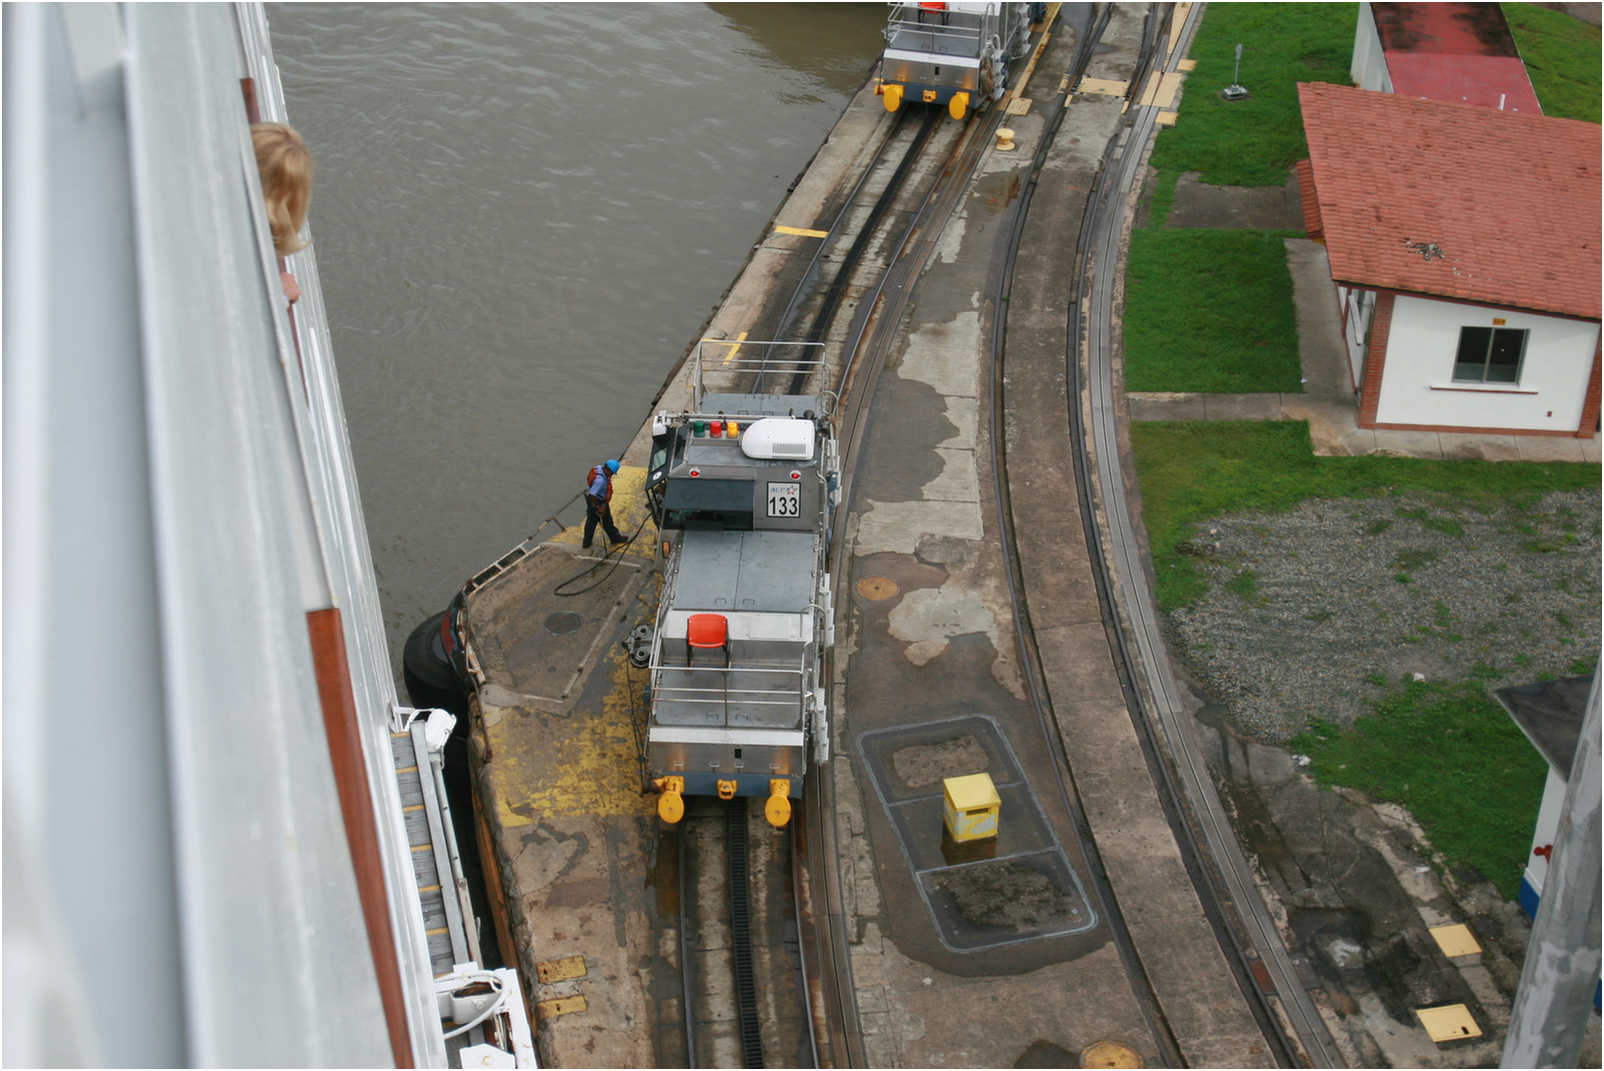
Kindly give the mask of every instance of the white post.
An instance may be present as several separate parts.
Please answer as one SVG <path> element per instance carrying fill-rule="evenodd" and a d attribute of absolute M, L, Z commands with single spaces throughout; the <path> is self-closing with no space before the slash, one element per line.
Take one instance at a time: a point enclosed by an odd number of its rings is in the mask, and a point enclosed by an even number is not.
<path fill-rule="evenodd" d="M 1595 671 L 1550 862 L 1526 955 L 1501 1061 L 1503 1067 L 1576 1067 L 1600 973 L 1600 840 L 1601 750 L 1599 677 Z"/>

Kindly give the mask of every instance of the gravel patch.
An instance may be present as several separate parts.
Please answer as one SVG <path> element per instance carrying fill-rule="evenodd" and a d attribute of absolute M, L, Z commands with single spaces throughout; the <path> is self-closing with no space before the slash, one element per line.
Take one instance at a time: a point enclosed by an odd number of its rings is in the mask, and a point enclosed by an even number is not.
<path fill-rule="evenodd" d="M 1489 512 L 1426 496 L 1309 501 L 1286 513 L 1229 515 L 1209 520 L 1185 548 L 1211 585 L 1207 597 L 1168 616 L 1172 641 L 1198 682 L 1238 731 L 1257 740 L 1284 744 L 1316 718 L 1348 726 L 1376 700 L 1416 674 L 1430 680 L 1486 679 L 1489 689 L 1578 672 L 1576 663 L 1596 657 L 1600 643 L 1600 495 L 1595 491 L 1551 493 L 1533 507 L 1501 506 Z"/>

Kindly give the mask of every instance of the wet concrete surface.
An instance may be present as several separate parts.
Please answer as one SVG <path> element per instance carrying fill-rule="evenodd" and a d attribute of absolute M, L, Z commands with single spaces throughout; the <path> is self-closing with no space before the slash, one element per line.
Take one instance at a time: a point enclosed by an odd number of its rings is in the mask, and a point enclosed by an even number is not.
<path fill-rule="evenodd" d="M 1108 931 L 1109 893 L 1092 891 L 1090 866 L 1076 845 L 1089 827 L 1120 862 L 1114 892 L 1141 935 L 1137 945 L 1189 1060 L 1197 1064 L 1263 1064 L 1269 1055 L 1230 977 L 1199 908 L 1156 800 L 1147 814 L 1128 800 L 1152 792 L 1100 628 L 1069 468 L 1060 447 L 1034 453 L 1065 436 L 1064 335 L 1078 213 L 1121 113 L 1118 98 L 1079 98 L 1055 141 L 1031 217 L 1031 254 L 1023 250 L 1009 314 L 1008 451 L 1019 553 L 1027 562 L 1030 613 L 1059 724 L 1040 725 L 1021 676 L 992 500 L 991 421 L 988 385 L 980 374 L 992 317 L 990 262 L 1042 126 L 1038 114 L 1009 118 L 1021 150 L 990 156 L 915 291 L 902 344 L 877 391 L 858 464 L 848 583 L 879 577 L 896 584 L 895 597 L 854 599 L 842 753 L 855 756 L 851 770 L 837 769 L 838 799 L 847 830 L 848 912 L 856 933 L 852 952 L 871 1061 L 877 1066 L 1004 1066 L 1113 1039 L 1152 1063 L 1164 1060 Z M 901 826 L 895 791 L 888 793 L 874 753 L 888 734 L 906 733 L 904 767 L 935 762 L 927 736 L 939 723 L 989 718 L 1010 746 L 1070 869 L 1055 871 L 1052 853 L 1005 843 L 1026 804 L 1001 787 L 1003 833 L 995 862 L 970 864 L 973 873 L 926 871 L 937 849 L 939 814 L 931 808 L 918 835 Z M 1002 940 L 1042 924 L 1063 927 L 1079 913 L 1075 880 L 1098 918 L 1086 932 L 963 950 L 950 929 L 954 919 Z M 1141 20 L 1121 9 L 1097 62 L 1109 73 L 1133 56 Z M 1038 67 L 1039 85 L 1052 86 L 1067 63 L 1068 41 Z M 1093 726 L 1122 726 L 1127 739 L 1085 749 Z M 971 753 L 976 732 L 953 732 L 942 755 Z M 1080 814 L 1084 784 L 1098 784 L 1097 817 Z M 1079 750 L 1064 773 L 1055 738 Z M 984 1037 L 963 1035 L 962 1025 L 985 1021 Z M 1000 988 L 1013 998 L 998 1005 L 980 1003 Z M 896 983 L 921 966 L 925 974 L 914 987 Z M 941 1000 L 962 1012 L 933 1018 Z M 1016 408 L 1020 394 L 1044 403 Z M 1031 373 L 1015 383 L 1015 365 Z"/>

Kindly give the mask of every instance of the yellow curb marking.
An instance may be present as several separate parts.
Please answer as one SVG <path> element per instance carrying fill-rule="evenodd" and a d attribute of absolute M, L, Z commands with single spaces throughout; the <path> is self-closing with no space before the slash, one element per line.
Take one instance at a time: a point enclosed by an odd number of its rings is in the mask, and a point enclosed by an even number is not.
<path fill-rule="evenodd" d="M 1415 1009 L 1415 1014 L 1433 1041 L 1440 1044 L 1445 1042 L 1482 1036 L 1482 1032 L 1463 1003 L 1429 1008 Z"/>
<path fill-rule="evenodd" d="M 537 963 L 536 970 L 538 980 L 542 985 L 581 977 L 587 974 L 587 969 L 583 955 L 576 955 Z"/>
<path fill-rule="evenodd" d="M 1429 928 L 1429 932 L 1439 945 L 1445 956 L 1452 958 L 1480 953 L 1482 948 L 1465 924 L 1454 924 Z"/>
<path fill-rule="evenodd" d="M 586 998 L 582 995 L 577 996 L 557 998 L 538 1002 L 536 1006 L 537 1019 L 544 1020 L 567 1014 L 586 1011 L 588 1006 Z"/>

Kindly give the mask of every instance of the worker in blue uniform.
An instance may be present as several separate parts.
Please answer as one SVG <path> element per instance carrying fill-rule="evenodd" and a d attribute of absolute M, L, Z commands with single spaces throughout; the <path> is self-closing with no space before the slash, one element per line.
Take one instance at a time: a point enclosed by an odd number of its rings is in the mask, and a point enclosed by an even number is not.
<path fill-rule="evenodd" d="M 582 548 L 591 548 L 596 527 L 600 523 L 610 543 L 615 544 L 624 544 L 632 541 L 618 530 L 611 515 L 610 502 L 613 493 L 612 478 L 621 467 L 616 459 L 609 459 L 589 470 L 587 486 L 585 491 L 586 519 L 583 533 Z"/>

